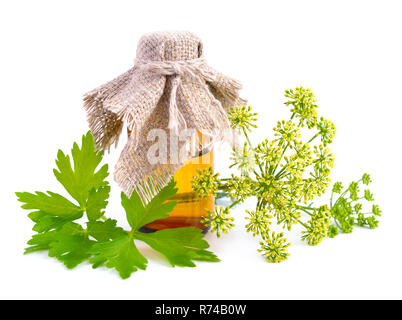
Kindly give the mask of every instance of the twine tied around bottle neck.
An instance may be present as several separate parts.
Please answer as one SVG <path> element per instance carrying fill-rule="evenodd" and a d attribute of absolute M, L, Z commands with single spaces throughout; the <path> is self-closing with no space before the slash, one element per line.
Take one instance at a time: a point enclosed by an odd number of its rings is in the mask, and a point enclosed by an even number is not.
<path fill-rule="evenodd" d="M 172 130 L 172 133 L 179 135 L 180 131 L 187 129 L 186 120 L 179 110 L 176 102 L 177 90 L 180 85 L 182 77 L 186 77 L 198 83 L 202 86 L 207 82 L 213 82 L 214 73 L 209 72 L 208 66 L 204 57 L 194 59 L 179 61 L 143 61 L 139 59 L 135 59 L 135 66 L 142 71 L 144 71 L 166 76 L 171 76 L 172 85 L 170 94 L 169 113 L 169 120 L 168 129 Z M 225 92 L 225 94 L 233 96 L 236 95 L 239 88 L 232 87 L 233 92 Z M 215 100 L 211 92 L 207 91 L 208 96 L 211 100 Z M 227 122 L 227 129 L 230 122 Z"/>

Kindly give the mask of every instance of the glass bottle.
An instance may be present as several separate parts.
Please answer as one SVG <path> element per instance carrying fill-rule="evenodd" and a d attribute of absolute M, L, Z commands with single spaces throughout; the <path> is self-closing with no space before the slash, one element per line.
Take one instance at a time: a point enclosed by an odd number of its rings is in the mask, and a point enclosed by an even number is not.
<path fill-rule="evenodd" d="M 151 232 L 170 228 L 187 227 L 192 226 L 201 229 L 206 232 L 208 228 L 201 222 L 202 218 L 206 215 L 206 210 L 213 211 L 214 209 L 215 197 L 211 194 L 206 197 L 200 197 L 192 188 L 192 183 L 193 177 L 198 174 L 198 170 L 203 170 L 213 168 L 213 151 L 210 149 L 202 149 L 200 146 L 200 151 L 198 155 L 187 160 L 183 166 L 175 173 L 173 177 L 176 183 L 177 193 L 170 201 L 175 201 L 178 203 L 170 213 L 170 217 L 164 219 L 160 219 L 144 226 L 138 231 L 145 232 Z M 198 132 L 199 138 L 203 141 L 202 133 Z M 132 132 L 128 132 L 129 136 Z"/>
<path fill-rule="evenodd" d="M 174 179 L 178 190 L 175 197 L 170 200 L 178 202 L 173 211 L 169 213 L 170 217 L 163 219 L 157 220 L 145 226 L 142 231 L 147 231 L 160 230 L 169 228 L 186 227 L 193 226 L 206 231 L 206 227 L 201 223 L 202 217 L 206 215 L 206 210 L 214 211 L 214 197 L 212 194 L 205 198 L 199 196 L 192 188 L 192 183 L 193 177 L 197 174 L 197 170 L 204 170 L 213 167 L 213 151 L 205 151 L 196 157 L 188 160 L 186 162 L 174 175 Z"/>

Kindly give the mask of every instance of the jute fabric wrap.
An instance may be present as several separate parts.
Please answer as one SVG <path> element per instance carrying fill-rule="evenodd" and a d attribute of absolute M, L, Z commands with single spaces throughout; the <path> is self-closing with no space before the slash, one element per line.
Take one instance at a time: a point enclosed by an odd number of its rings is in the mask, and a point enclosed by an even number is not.
<path fill-rule="evenodd" d="M 239 97 L 240 83 L 214 70 L 206 63 L 203 53 L 203 44 L 197 36 L 188 32 L 159 32 L 144 35 L 139 41 L 134 66 L 128 71 L 109 82 L 89 92 L 84 95 L 84 106 L 87 112 L 88 123 L 98 149 L 109 150 L 111 145 L 117 144 L 124 122 L 131 133 L 115 167 L 115 179 L 125 193 L 129 196 L 135 189 L 145 204 L 162 188 L 167 184 L 175 173 L 191 155 L 189 151 L 177 162 L 168 157 L 167 163 L 151 163 L 146 154 L 155 143 L 148 135 L 153 129 L 164 129 L 169 138 L 174 135 L 178 136 L 186 129 L 195 129 L 209 138 L 210 143 L 224 140 L 230 126 L 227 116 L 227 109 L 231 106 L 246 103 Z M 178 141 L 178 147 L 186 149 L 192 138 Z M 167 139 L 166 150 L 170 150 L 170 139 Z"/>

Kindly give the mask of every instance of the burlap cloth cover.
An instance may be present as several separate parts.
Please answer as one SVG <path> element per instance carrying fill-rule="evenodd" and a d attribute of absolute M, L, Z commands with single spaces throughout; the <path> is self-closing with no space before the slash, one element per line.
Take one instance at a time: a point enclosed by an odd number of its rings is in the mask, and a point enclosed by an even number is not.
<path fill-rule="evenodd" d="M 165 163 L 150 163 L 147 158 L 147 151 L 156 141 L 149 141 L 148 134 L 152 129 L 165 129 L 168 135 L 177 134 L 188 128 L 195 128 L 210 138 L 211 143 L 224 139 L 224 134 L 228 132 L 229 124 L 226 112 L 229 106 L 245 104 L 245 101 L 239 98 L 238 92 L 241 87 L 240 83 L 216 71 L 208 66 L 203 55 L 203 44 L 197 36 L 188 32 L 159 32 L 145 35 L 139 40 L 134 67 L 113 80 L 84 95 L 84 106 L 87 112 L 89 125 L 98 149 L 108 150 L 112 144 L 117 144 L 124 122 L 132 133 L 120 156 L 115 168 L 115 179 L 128 196 L 135 189 L 146 204 L 156 193 L 168 183 L 173 175 L 183 164 L 189 154 L 177 163 L 169 160 Z M 180 148 L 189 141 L 180 141 Z"/>

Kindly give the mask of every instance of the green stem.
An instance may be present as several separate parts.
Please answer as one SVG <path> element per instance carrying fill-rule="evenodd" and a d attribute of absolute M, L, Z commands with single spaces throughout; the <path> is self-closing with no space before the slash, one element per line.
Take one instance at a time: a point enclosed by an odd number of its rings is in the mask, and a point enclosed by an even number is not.
<path fill-rule="evenodd" d="M 276 174 L 275 179 L 277 179 L 281 178 L 281 174 L 286 170 L 287 165 L 285 166 Z"/>
<path fill-rule="evenodd" d="M 306 213 L 311 216 L 313 216 L 313 214 L 312 214 L 306 210 L 302 208 L 299 208 L 300 210 Z"/>
<path fill-rule="evenodd" d="M 254 150 L 254 147 L 253 149 L 252 144 L 245 129 L 243 127 L 242 129 L 243 133 L 250 147 L 250 148 Z M 262 167 L 256 156 L 254 156 L 255 160 L 257 163 L 261 171 L 262 173 L 263 171 Z M 257 175 L 255 171 L 253 172 Z"/>
<path fill-rule="evenodd" d="M 319 136 L 319 133 L 315 134 L 307 143 L 308 144 L 313 141 L 313 140 Z"/>
<path fill-rule="evenodd" d="M 251 148 L 253 149 L 251 142 L 245 129 L 243 127 L 242 129 L 243 133 L 250 147 Z"/>
<path fill-rule="evenodd" d="M 334 206 L 336 206 L 336 205 L 340 199 L 341 197 L 342 199 L 349 190 L 349 186 L 338 198 L 335 203 Z M 363 180 L 361 179 L 356 182 L 358 183 L 362 181 Z"/>
<path fill-rule="evenodd" d="M 263 202 L 264 202 L 262 198 L 258 200 L 257 207 L 258 210 L 261 210 L 263 206 Z"/>
<path fill-rule="evenodd" d="M 365 215 L 374 214 L 371 212 L 368 212 L 364 213 L 352 213 L 351 216 L 358 216 L 360 214 Z"/>
<path fill-rule="evenodd" d="M 274 169 L 271 173 L 271 174 L 275 174 L 276 171 L 280 163 L 281 162 L 284 155 L 286 151 L 290 144 L 289 142 L 288 142 L 283 151 L 278 162 L 277 163 Z M 286 165 L 282 168 L 285 169 L 287 165 Z"/>
<path fill-rule="evenodd" d="M 299 223 L 304 227 L 307 229 L 308 229 L 308 226 L 297 218 L 292 215 L 292 218 Z"/>
<path fill-rule="evenodd" d="M 308 206 L 305 206 L 297 205 L 297 208 L 309 210 L 313 210 L 315 209 Z"/>
<path fill-rule="evenodd" d="M 233 202 L 228 208 L 230 209 L 234 207 L 236 205 L 242 201 L 237 200 Z"/>

